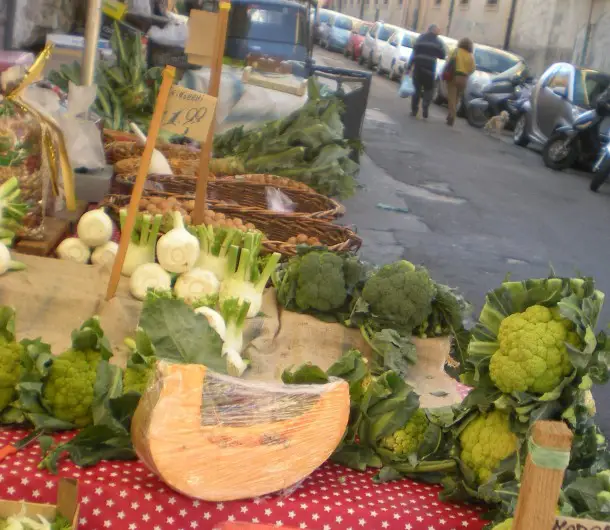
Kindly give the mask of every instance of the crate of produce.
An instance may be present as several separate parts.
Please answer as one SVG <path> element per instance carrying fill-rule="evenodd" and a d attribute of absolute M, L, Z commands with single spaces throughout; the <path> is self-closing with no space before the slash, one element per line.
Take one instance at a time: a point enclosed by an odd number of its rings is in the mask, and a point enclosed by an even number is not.
<path fill-rule="evenodd" d="M 143 155 L 144 146 L 140 145 L 134 141 L 117 141 L 109 143 L 105 147 L 106 157 L 108 164 L 113 164 L 126 159 L 138 159 Z M 199 160 L 201 155 L 200 151 L 184 145 L 164 143 L 158 143 L 156 148 L 168 158 L 178 158 L 192 160 Z"/>
<path fill-rule="evenodd" d="M 252 182 L 244 180 L 216 180 L 208 182 L 208 200 L 211 208 L 222 207 L 237 213 L 252 211 L 275 212 L 270 207 L 268 199 L 268 192 L 276 187 L 271 184 Z M 324 219 L 334 219 L 344 214 L 345 210 L 343 206 L 335 200 L 314 192 L 303 191 L 299 189 L 281 188 L 281 194 L 291 202 L 290 206 L 295 209 L 291 212 L 284 212 L 293 217 L 308 217 Z M 194 198 L 197 177 L 158 176 L 152 175 L 145 184 L 145 195 L 182 195 Z M 118 193 L 130 194 L 132 188 L 131 181 L 126 183 L 121 179 L 117 179 L 115 190 Z"/>
<path fill-rule="evenodd" d="M 278 252 L 287 258 L 296 254 L 298 245 L 324 246 L 334 251 L 357 251 L 362 243 L 361 238 L 350 228 L 334 224 L 325 220 L 306 217 L 301 218 L 272 212 L 234 211 L 233 209 L 215 205 L 212 210 L 206 210 L 204 223 L 214 226 L 228 226 L 243 229 L 256 229 L 264 234 L 263 248 L 268 252 Z M 160 213 L 166 216 L 161 231 L 172 229 L 171 212 L 179 211 L 183 214 L 186 225 L 190 224 L 195 201 L 190 197 L 178 196 L 149 196 L 142 199 L 139 206 L 140 212 Z M 105 208 L 117 219 L 122 208 L 126 208 L 130 200 L 130 195 L 110 195 L 99 205 Z"/>

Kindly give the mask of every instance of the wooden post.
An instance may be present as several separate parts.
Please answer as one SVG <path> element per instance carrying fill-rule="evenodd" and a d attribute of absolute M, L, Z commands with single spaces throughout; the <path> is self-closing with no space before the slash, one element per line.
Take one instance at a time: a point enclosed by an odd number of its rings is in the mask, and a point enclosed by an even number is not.
<path fill-rule="evenodd" d="M 538 421 L 533 426 L 527 458 L 519 495 L 513 526 L 513 530 L 541 530 L 553 528 L 556 517 L 556 509 L 564 474 L 569 458 L 573 434 L 563 422 Z"/>
<path fill-rule="evenodd" d="M 167 65 L 163 72 L 163 79 L 156 102 L 148 133 L 147 140 L 141 159 L 139 168 L 132 192 L 125 225 L 121 231 L 121 237 L 117 254 L 113 265 L 106 296 L 106 300 L 110 300 L 115 294 L 120 278 L 128 246 L 134 227 L 137 214 L 152 156 L 155 147 L 168 97 L 175 77 L 175 68 Z"/>
<path fill-rule="evenodd" d="M 221 2 L 219 8 L 216 39 L 212 61 L 208 91 L 208 95 L 218 98 L 226 39 L 228 19 L 229 13 L 231 6 L 230 2 Z M 194 225 L 198 225 L 203 223 L 204 212 L 207 206 L 207 190 L 209 178 L 209 166 L 213 142 L 215 119 L 214 119 L 209 130 L 207 137 L 201 151 L 199 170 L 199 174 L 196 185 L 195 200 L 195 206 L 192 220 Z"/>

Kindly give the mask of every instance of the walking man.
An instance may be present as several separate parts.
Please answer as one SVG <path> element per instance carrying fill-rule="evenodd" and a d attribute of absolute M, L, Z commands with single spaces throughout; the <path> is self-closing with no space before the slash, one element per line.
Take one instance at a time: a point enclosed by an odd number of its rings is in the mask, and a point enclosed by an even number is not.
<path fill-rule="evenodd" d="M 440 30 L 437 25 L 433 24 L 428 28 L 428 31 L 417 39 L 408 65 L 406 71 L 408 76 L 412 73 L 415 92 L 412 98 L 412 105 L 411 116 L 416 117 L 419 111 L 420 98 L 422 101 L 423 118 L 428 118 L 429 107 L 432 100 L 436 75 L 436 65 L 437 59 L 444 60 L 446 55 L 445 48 L 442 42 L 439 38 Z"/>

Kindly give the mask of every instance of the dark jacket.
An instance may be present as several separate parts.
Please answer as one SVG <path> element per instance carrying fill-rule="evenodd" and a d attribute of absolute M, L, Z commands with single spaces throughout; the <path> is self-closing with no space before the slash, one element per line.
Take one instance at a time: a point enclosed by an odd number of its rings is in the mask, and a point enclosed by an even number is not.
<path fill-rule="evenodd" d="M 420 36 L 416 41 L 407 69 L 407 71 L 414 70 L 414 77 L 434 79 L 436 75 L 436 63 L 437 59 L 445 59 L 446 54 L 444 45 L 436 34 L 429 32 Z"/>

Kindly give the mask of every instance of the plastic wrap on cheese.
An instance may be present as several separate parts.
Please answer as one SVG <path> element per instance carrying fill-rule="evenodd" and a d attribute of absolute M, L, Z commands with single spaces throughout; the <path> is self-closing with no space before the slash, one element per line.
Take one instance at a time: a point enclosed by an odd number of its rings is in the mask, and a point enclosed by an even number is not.
<path fill-rule="evenodd" d="M 212 372 L 202 365 L 184 365 L 158 362 L 154 382 L 142 397 L 132 422 L 132 440 L 139 458 L 171 488 L 190 497 L 211 501 L 225 501 L 256 497 L 289 488 L 309 475 L 330 456 L 341 440 L 349 418 L 349 389 L 346 381 L 338 380 L 322 385 L 289 385 L 246 381 Z"/>

